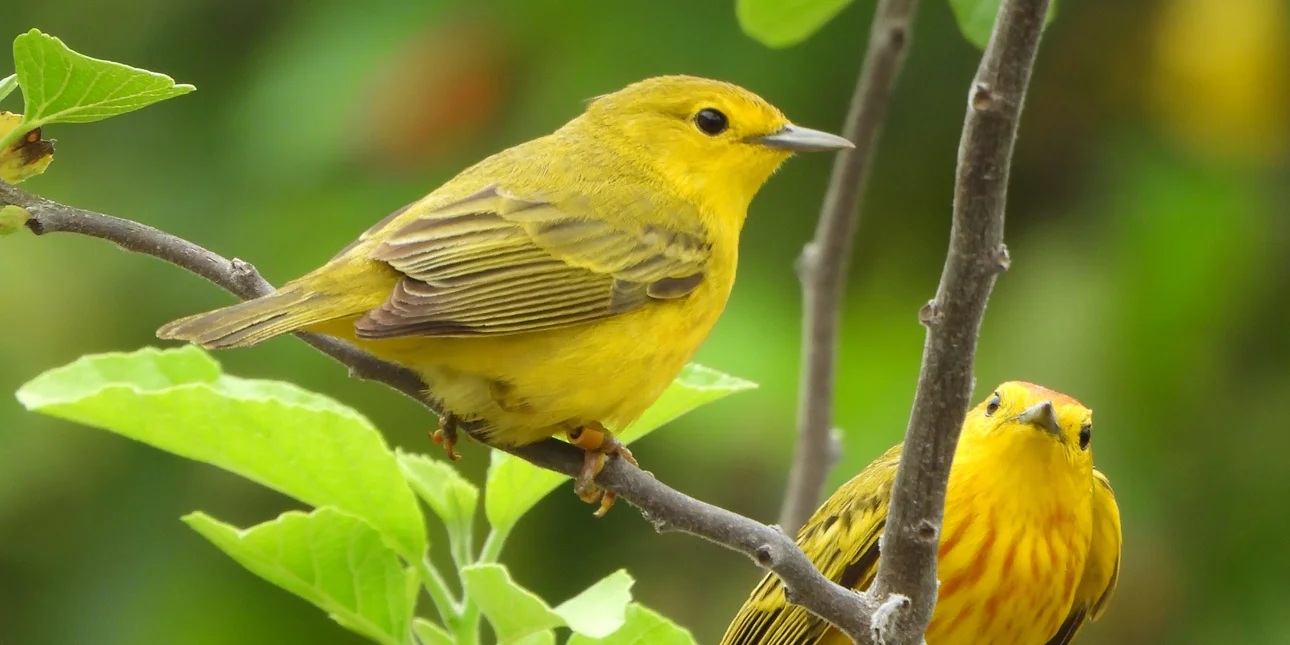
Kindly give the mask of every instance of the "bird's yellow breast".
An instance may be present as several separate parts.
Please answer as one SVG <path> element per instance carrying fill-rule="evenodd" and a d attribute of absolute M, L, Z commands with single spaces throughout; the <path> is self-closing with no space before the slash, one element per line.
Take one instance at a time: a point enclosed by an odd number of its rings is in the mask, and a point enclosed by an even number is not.
<path fill-rule="evenodd" d="M 722 313 L 733 285 L 737 258 L 737 240 L 714 241 L 709 269 L 699 287 L 683 298 L 652 302 L 636 310 L 590 323 L 532 333 L 473 337 L 405 337 L 380 340 L 354 339 L 351 321 L 343 321 L 322 331 L 351 339 L 375 354 L 396 361 L 418 372 L 447 410 L 463 418 L 481 420 L 491 443 L 518 445 L 536 441 L 582 423 L 599 422 L 612 431 L 620 429 L 641 415 L 663 392 L 703 342 Z"/>
<path fill-rule="evenodd" d="M 938 565 L 938 601 L 927 634 L 928 645 L 973 645 L 1043 643 L 1056 632 L 1070 609 L 1090 550 L 1092 526 L 1092 498 L 1088 478 L 1032 455 L 1022 456 L 1025 444 L 1001 451 L 999 444 L 981 444 L 988 454 L 959 453 L 950 478 Z"/>

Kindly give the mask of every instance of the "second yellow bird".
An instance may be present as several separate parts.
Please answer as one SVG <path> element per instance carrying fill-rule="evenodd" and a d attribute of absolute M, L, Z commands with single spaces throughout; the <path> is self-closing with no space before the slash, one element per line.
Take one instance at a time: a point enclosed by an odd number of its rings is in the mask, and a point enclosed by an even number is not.
<path fill-rule="evenodd" d="M 1070 397 L 1032 384 L 1012 381 L 1004 384 L 967 415 L 951 469 L 938 557 L 939 596 L 926 637 L 927 645 L 1067 645 L 1086 621 L 1103 613 L 1118 579 L 1121 550 L 1120 513 L 1107 478 L 1093 468 L 1091 411 Z M 897 445 L 834 493 L 799 531 L 798 544 L 827 577 L 842 585 L 863 591 L 872 583 L 880 558 L 880 541 L 902 445 Z M 722 645 L 843 645 L 851 640 L 801 607 L 788 604 L 779 578 L 766 576 L 730 624 Z"/>
<path fill-rule="evenodd" d="M 245 346 L 300 329 L 352 340 L 373 354 L 417 370 L 446 413 L 439 434 L 451 454 L 458 425 L 496 445 L 522 445 L 565 432 L 588 455 L 574 488 L 588 502 L 601 498 L 593 480 L 608 454 L 631 455 L 608 431 L 622 429 L 653 403 L 703 342 L 723 310 L 735 278 L 738 240 L 750 201 L 776 168 L 794 152 L 852 147 L 845 139 L 794 125 L 765 100 L 735 85 L 693 77 L 673 76 L 649 79 L 593 100 L 582 114 L 552 134 L 510 148 L 476 164 L 420 200 L 382 220 L 325 265 L 262 298 L 175 321 L 159 330 L 160 337 L 187 340 L 209 348 Z M 606 494 L 600 512 L 613 500 Z"/>

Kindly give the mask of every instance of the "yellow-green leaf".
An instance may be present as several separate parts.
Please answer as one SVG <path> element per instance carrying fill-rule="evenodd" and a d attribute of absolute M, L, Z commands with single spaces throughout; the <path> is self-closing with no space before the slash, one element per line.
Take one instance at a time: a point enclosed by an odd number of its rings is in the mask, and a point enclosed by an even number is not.
<path fill-rule="evenodd" d="M 803 42 L 825 25 L 850 4 L 852 0 L 737 0 L 735 6 L 738 22 L 745 33 L 767 46 L 777 48 L 787 47 Z"/>
<path fill-rule="evenodd" d="M 514 581 L 505 567 L 498 563 L 468 565 L 460 570 L 461 579 L 466 593 L 478 606 L 493 628 L 500 645 L 515 645 L 534 634 L 565 625 L 563 618 L 555 612 L 539 597 Z"/>
<path fill-rule="evenodd" d="M 114 62 L 91 58 L 71 50 L 59 39 L 34 29 L 14 39 L 13 52 L 17 81 L 22 88 L 25 102 L 25 122 L 33 127 L 53 123 L 87 123 L 130 112 L 157 102 L 185 94 L 195 89 L 192 85 L 178 84 L 168 76 Z"/>
<path fill-rule="evenodd" d="M 284 382 L 243 379 L 222 374 L 219 364 L 201 349 L 191 346 L 170 350 L 145 349 L 127 354 L 116 353 L 86 356 L 66 366 L 50 370 L 23 386 L 16 396 L 30 410 L 111 431 L 178 455 L 217 466 L 315 506 L 332 506 L 361 517 L 383 534 L 394 549 L 410 561 L 423 557 L 427 541 L 422 513 L 383 437 L 364 416 L 334 400 Z"/>
<path fill-rule="evenodd" d="M 626 610 L 626 619 L 623 626 L 611 634 L 603 638 L 596 638 L 576 633 L 571 636 L 566 645 L 695 645 L 696 641 L 688 630 L 681 627 L 659 614 L 636 603 L 631 603 Z"/>
<path fill-rule="evenodd" d="M 296 511 L 285 513 L 274 520 L 243 530 L 221 522 L 201 512 L 193 513 L 182 518 L 188 525 L 250 571 L 270 582 L 320 607 L 341 625 L 384 645 L 407 645 L 412 641 L 410 628 L 418 589 L 415 574 L 402 566 L 396 553 L 385 546 L 379 533 L 361 519 L 333 508 L 320 508 L 308 514 Z"/>

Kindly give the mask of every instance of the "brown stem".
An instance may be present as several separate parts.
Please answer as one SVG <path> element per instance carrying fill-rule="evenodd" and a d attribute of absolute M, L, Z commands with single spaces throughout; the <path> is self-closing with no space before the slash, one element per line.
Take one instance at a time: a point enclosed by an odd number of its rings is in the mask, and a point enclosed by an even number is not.
<path fill-rule="evenodd" d="M 877 144 L 896 80 L 904 62 L 918 0 L 879 0 L 871 27 L 869 42 L 842 134 L 856 145 L 854 149 L 842 151 L 836 158 L 814 238 L 803 248 L 797 267 L 803 291 L 804 318 L 802 338 L 802 367 L 797 426 L 798 436 L 795 457 L 780 515 L 780 527 L 793 534 L 803 525 L 818 505 L 829 470 L 837 458 L 838 443 L 830 440 L 832 422 L 839 323 L 853 240 L 860 217 L 858 206 L 863 195 Z"/>
<path fill-rule="evenodd" d="M 971 87 L 959 152 L 949 250 L 937 294 L 919 313 L 927 334 L 918 387 L 895 482 L 883 540 L 881 565 L 870 594 L 879 599 L 899 598 L 903 608 L 877 628 L 883 631 L 880 640 L 892 644 L 919 644 L 934 609 L 937 593 L 936 560 L 947 482 L 956 445 L 972 391 L 974 354 L 985 307 L 996 277 L 1010 266 L 1003 240 L 1007 182 L 1020 115 L 1050 0 L 1003 0 L 992 36 Z"/>
<path fill-rule="evenodd" d="M 695 499 L 673 489 L 625 461 L 613 459 L 595 481 L 637 507 L 659 531 L 682 531 L 744 554 L 782 578 L 794 601 L 835 625 L 861 643 L 872 644 L 869 627 L 872 610 L 867 598 L 827 580 L 788 536 L 780 530 Z M 0 180 L 0 204 L 22 207 L 29 213 L 28 228 L 38 235 L 57 232 L 76 233 L 110 241 L 127 250 L 149 255 L 201 276 L 241 298 L 259 297 L 273 290 L 249 263 L 225 258 L 188 241 L 143 224 L 61 204 L 32 195 Z M 353 376 L 386 384 L 434 410 L 421 379 L 412 371 L 380 360 L 348 344 L 329 337 L 303 333 L 297 335 L 316 348 L 349 367 Z M 508 451 L 536 465 L 568 475 L 576 475 L 583 463 L 583 452 L 561 441 L 549 439 Z"/>

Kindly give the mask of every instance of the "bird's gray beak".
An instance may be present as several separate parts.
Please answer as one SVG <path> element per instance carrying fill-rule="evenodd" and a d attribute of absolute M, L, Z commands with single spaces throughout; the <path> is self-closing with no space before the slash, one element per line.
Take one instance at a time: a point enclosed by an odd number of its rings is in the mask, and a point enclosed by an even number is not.
<path fill-rule="evenodd" d="M 1046 400 L 1018 414 L 1014 419 L 1019 422 L 1030 424 L 1059 438 L 1063 437 L 1056 414 L 1051 401 Z"/>
<path fill-rule="evenodd" d="M 790 124 L 771 134 L 748 138 L 748 142 L 764 145 L 773 148 L 794 151 L 829 151 L 854 148 L 854 144 L 846 139 L 839 136 L 812 129 Z"/>

